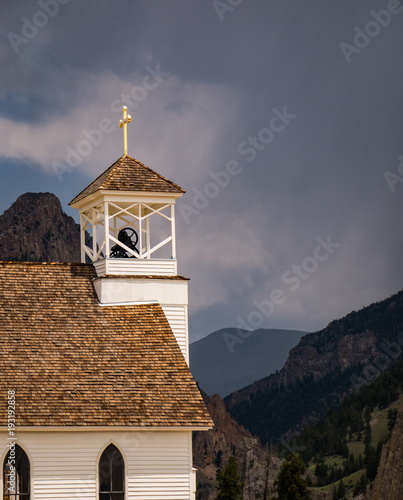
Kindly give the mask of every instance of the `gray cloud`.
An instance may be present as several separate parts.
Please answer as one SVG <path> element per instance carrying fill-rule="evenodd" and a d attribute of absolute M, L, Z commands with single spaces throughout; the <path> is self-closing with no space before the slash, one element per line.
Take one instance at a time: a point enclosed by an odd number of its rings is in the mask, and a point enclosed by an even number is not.
<path fill-rule="evenodd" d="M 117 127 L 60 184 L 50 166 L 53 160 L 62 160 L 67 146 L 76 147 L 84 129 L 93 129 L 103 117 L 117 123 L 119 116 L 110 106 L 141 83 L 149 66 L 169 73 L 160 86 L 130 110 L 134 118 L 129 130 L 129 153 L 187 189 L 183 202 L 191 207 L 195 189 L 203 191 L 207 183 L 233 159 L 243 170 L 188 223 L 178 215 L 178 235 L 181 239 L 179 271 L 191 278 L 191 323 L 193 339 L 224 326 L 236 326 L 237 316 L 245 317 L 275 289 L 283 289 L 286 299 L 262 325 L 315 330 L 334 318 L 385 297 L 402 287 L 402 234 L 399 218 L 402 207 L 403 183 L 392 193 L 383 177 L 386 170 L 397 172 L 398 156 L 402 154 L 402 66 L 403 13 L 390 15 L 390 22 L 347 62 L 339 43 L 354 44 L 355 27 L 363 30 L 376 12 L 398 4 L 377 0 L 335 3 L 243 1 L 220 20 L 211 2 L 180 0 L 146 2 L 71 0 L 15 54 L 7 36 L 11 31 L 21 35 L 22 17 L 32 20 L 41 5 L 36 2 L 5 3 L 0 19 L 2 72 L 0 78 L 0 166 L 2 170 L 0 211 L 7 208 L 13 197 L 32 188 L 32 174 L 17 179 L 10 171 L 16 160 L 31 172 L 41 172 L 37 178 L 65 202 L 121 154 L 121 137 Z M 330 236 L 341 246 L 293 292 L 282 280 L 282 274 L 313 254 L 317 238 Z M 239 145 L 270 126 L 273 110 L 285 108 L 296 117 L 267 144 L 260 143 L 253 160 L 238 151 Z"/>

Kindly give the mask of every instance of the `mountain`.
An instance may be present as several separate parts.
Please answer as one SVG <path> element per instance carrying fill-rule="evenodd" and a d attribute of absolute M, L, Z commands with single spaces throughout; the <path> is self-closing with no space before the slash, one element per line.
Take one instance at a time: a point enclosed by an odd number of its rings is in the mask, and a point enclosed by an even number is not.
<path fill-rule="evenodd" d="M 304 424 L 313 422 L 323 415 L 329 407 L 337 407 L 345 395 L 361 386 L 369 383 L 388 368 L 394 360 L 402 356 L 403 338 L 403 290 L 387 299 L 351 313 L 341 319 L 333 321 L 324 329 L 304 336 L 296 347 L 292 348 L 286 363 L 279 373 L 256 382 L 245 388 L 231 394 L 225 399 L 227 408 L 233 417 L 264 442 L 272 442 L 302 429 Z"/>
<path fill-rule="evenodd" d="M 64 213 L 59 199 L 53 193 L 24 193 L 0 217 L 0 260 L 9 261 L 33 261 L 56 262 L 80 262 L 80 229 L 73 218 Z"/>
<path fill-rule="evenodd" d="M 200 340 L 190 344 L 190 365 L 193 376 L 203 390 L 210 395 L 216 393 L 223 397 L 238 389 L 246 386 L 281 369 L 286 361 L 291 348 L 295 346 L 306 332 L 295 330 L 260 329 L 253 332 L 232 328 L 226 328 L 214 332 Z"/>

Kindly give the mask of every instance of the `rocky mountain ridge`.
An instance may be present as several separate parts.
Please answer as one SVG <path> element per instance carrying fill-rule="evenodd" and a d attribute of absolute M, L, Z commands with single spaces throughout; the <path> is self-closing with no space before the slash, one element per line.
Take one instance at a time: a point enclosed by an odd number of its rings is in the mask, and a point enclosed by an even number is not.
<path fill-rule="evenodd" d="M 385 300 L 351 313 L 341 319 L 333 321 L 323 330 L 304 336 L 296 347 L 292 348 L 284 366 L 279 373 L 258 381 L 241 390 L 237 391 L 225 398 L 227 408 L 236 419 L 264 441 L 273 439 L 273 435 L 262 436 L 257 427 L 268 429 L 269 423 L 262 414 L 266 412 L 272 426 L 272 418 L 277 415 L 279 420 L 284 419 L 278 412 L 290 407 L 301 424 L 309 422 L 316 418 L 331 405 L 337 405 L 344 395 L 364 384 L 368 384 L 380 373 L 386 370 L 390 365 L 403 351 L 403 290 Z M 255 419 L 255 426 L 251 425 L 251 417 L 259 413 L 260 421 Z M 308 397 L 313 406 L 308 408 Z M 280 405 L 277 412 L 274 408 L 276 404 Z M 278 439 L 279 433 L 274 439 Z"/>
<path fill-rule="evenodd" d="M 9 261 L 33 261 L 56 262 L 80 262 L 80 228 L 73 218 L 64 213 L 59 199 L 53 193 L 24 193 L 0 217 L 0 260 Z"/>

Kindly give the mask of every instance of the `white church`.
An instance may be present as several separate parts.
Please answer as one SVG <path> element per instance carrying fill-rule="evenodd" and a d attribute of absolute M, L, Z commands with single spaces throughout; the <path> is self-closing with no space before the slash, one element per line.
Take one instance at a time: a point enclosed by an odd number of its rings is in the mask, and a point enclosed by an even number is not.
<path fill-rule="evenodd" d="M 0 262 L 0 388 L 0 449 L 3 466 L 2 482 L 3 500 L 194 500 L 196 487 L 195 471 L 192 462 L 192 431 L 208 430 L 213 424 L 189 369 L 188 316 L 188 280 L 178 274 L 176 257 L 175 202 L 184 192 L 180 187 L 128 155 L 126 126 L 130 119 L 124 111 L 125 154 L 73 199 L 70 205 L 79 210 L 81 225 L 81 263 L 52 263 Z"/>

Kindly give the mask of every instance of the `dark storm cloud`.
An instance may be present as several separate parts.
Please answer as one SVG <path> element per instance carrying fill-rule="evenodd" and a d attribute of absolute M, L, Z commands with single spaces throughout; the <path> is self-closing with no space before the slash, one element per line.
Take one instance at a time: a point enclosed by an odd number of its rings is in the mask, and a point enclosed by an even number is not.
<path fill-rule="evenodd" d="M 70 0 L 16 53 L 8 37 L 11 32 L 21 35 L 23 17 L 32 21 L 42 4 L 27 1 L 2 5 L 0 54 L 2 63 L 0 98 L 0 124 L 4 141 L 0 151 L 5 166 L 9 157 L 43 169 L 54 192 L 65 200 L 80 190 L 85 176 L 92 179 L 120 154 L 121 138 L 118 131 L 110 134 L 60 185 L 50 167 L 53 159 L 63 160 L 67 146 L 76 147 L 82 137 L 82 130 L 97 127 L 101 118 L 119 119 L 111 104 L 130 98 L 135 119 L 129 132 L 137 157 L 187 189 L 182 203 L 194 210 L 187 218 L 179 211 L 178 232 L 183 241 L 179 264 L 182 273 L 191 277 L 191 322 L 194 338 L 221 327 L 236 326 L 239 317 L 245 319 L 278 288 L 286 298 L 260 325 L 311 330 L 325 325 L 327 321 L 399 290 L 402 286 L 402 233 L 399 218 L 402 206 L 403 182 L 392 192 L 385 179 L 385 170 L 397 173 L 402 147 L 402 68 L 403 8 L 397 1 L 324 2 L 208 1 L 99 2 Z M 301 271 L 300 286 L 293 289 L 283 278 L 284 274 L 312 261 L 317 239 L 329 237 L 340 246 L 311 272 Z M 238 162 L 240 172 L 199 210 L 193 200 L 231 160 Z M 13 191 L 29 190 L 29 176 L 16 183 L 8 168 L 2 166 L 2 209 L 6 209 Z M 133 90 L 149 74 L 149 70 L 166 72 L 157 89 L 140 102 L 133 101 Z M 286 123 L 273 120 L 277 113 L 296 115 Z M 13 138 L 24 137 L 23 145 Z"/>

